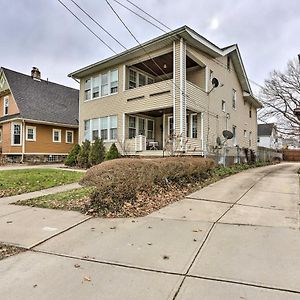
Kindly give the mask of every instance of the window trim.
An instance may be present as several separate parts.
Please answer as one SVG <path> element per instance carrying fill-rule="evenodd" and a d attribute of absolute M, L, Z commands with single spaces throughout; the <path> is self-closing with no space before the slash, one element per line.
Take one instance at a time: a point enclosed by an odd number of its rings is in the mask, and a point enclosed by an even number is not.
<path fill-rule="evenodd" d="M 65 142 L 68 144 L 73 144 L 74 142 L 74 131 L 72 130 L 66 130 L 65 137 Z M 71 133 L 72 135 L 72 142 L 68 142 L 68 133 Z"/>
<path fill-rule="evenodd" d="M 25 137 L 26 141 L 36 141 L 36 127 L 34 126 L 26 126 L 26 135 Z M 33 129 L 33 138 L 31 139 L 28 138 L 28 129 Z"/>
<path fill-rule="evenodd" d="M 236 110 L 237 104 L 237 90 L 233 88 L 232 91 L 232 107 L 235 111 Z"/>
<path fill-rule="evenodd" d="M 9 115 L 9 97 L 7 96 L 6 95 L 3 99 L 3 116 L 5 116 Z M 7 114 L 6 111 L 6 107 L 7 109 Z"/>
<path fill-rule="evenodd" d="M 52 132 L 52 142 L 55 143 L 61 143 L 61 136 L 62 130 L 60 129 L 54 129 L 53 127 Z M 55 136 L 55 132 L 59 132 L 59 140 L 57 141 L 55 141 L 54 136 Z"/>
<path fill-rule="evenodd" d="M 191 116 L 190 127 L 191 125 L 191 139 L 197 139 L 198 137 L 198 114 L 196 113 L 192 113 Z M 196 137 L 193 137 L 193 122 L 195 116 L 196 118 Z"/>
<path fill-rule="evenodd" d="M 22 127 L 22 123 L 14 122 L 12 122 L 11 125 L 11 145 L 14 146 L 22 146 L 22 132 L 23 128 Z M 14 141 L 14 126 L 16 125 L 20 125 L 20 142 L 19 144 L 15 144 Z"/>
<path fill-rule="evenodd" d="M 155 83 L 155 79 L 152 76 L 145 72 L 143 72 L 133 67 L 129 67 L 128 70 L 128 81 L 127 79 L 128 86 L 128 90 L 132 90 L 141 87 L 151 84 Z M 130 76 L 130 71 L 132 71 L 136 73 L 136 83 L 135 81 L 136 86 L 132 88 L 129 88 Z M 145 78 L 145 83 L 144 85 L 140 85 L 139 79 L 140 75 L 144 76 Z M 153 82 L 152 83 L 148 83 L 148 79 L 150 78 Z"/>

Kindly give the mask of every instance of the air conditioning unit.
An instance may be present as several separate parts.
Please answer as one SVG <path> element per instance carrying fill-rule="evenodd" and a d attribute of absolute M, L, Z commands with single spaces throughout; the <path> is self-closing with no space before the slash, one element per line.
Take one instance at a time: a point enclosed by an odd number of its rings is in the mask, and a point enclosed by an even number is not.
<path fill-rule="evenodd" d="M 143 135 L 139 135 L 135 137 L 135 151 L 138 152 L 145 151 L 146 149 L 146 137 Z"/>

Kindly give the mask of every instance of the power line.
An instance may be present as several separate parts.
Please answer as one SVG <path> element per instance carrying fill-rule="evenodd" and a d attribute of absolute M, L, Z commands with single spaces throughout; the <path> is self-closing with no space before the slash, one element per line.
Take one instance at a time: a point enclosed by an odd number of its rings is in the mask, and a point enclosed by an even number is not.
<path fill-rule="evenodd" d="M 87 16 L 99 27 L 107 34 L 116 42 L 124 49 L 127 50 L 125 46 L 118 40 L 107 30 L 96 20 L 85 10 L 73 0 L 69 0 L 74 4 Z"/>
<path fill-rule="evenodd" d="M 117 54 L 117 52 L 111 47 L 98 35 L 91 29 L 76 15 L 60 0 L 57 0 L 62 6 L 78 20 L 84 27 L 88 30 L 100 41 L 115 54 Z"/>
<path fill-rule="evenodd" d="M 151 18 L 157 22 L 161 25 L 168 29 L 168 30 L 172 31 L 172 29 L 157 19 L 148 13 L 137 5 L 132 2 L 128 0 L 125 0 L 129 3 L 138 9 Z"/>

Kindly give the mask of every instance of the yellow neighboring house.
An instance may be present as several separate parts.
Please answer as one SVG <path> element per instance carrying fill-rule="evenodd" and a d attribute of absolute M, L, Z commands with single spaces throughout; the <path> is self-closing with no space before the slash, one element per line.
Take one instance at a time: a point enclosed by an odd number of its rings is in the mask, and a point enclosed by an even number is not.
<path fill-rule="evenodd" d="M 73 72 L 69 76 L 80 81 L 79 122 L 79 142 L 87 139 L 92 141 L 98 136 L 104 140 L 106 147 L 115 142 L 122 153 L 132 155 L 159 155 L 173 153 L 213 156 L 220 160 L 226 156 L 237 162 L 242 154 L 241 148 L 248 148 L 255 151 L 257 147 L 257 110 L 262 104 L 253 96 L 237 44 L 221 49 L 188 27 L 184 26 L 124 52 Z M 233 138 L 225 142 L 223 130 L 232 131 Z"/>
<path fill-rule="evenodd" d="M 41 73 L 37 68 L 33 68 L 30 76 L 11 70 L 1 67 L 0 73 L 0 154 L 6 161 L 14 161 L 49 162 L 62 161 L 66 156 L 74 144 L 78 142 L 78 102 L 79 94 L 78 90 L 47 81 L 41 79 Z"/>

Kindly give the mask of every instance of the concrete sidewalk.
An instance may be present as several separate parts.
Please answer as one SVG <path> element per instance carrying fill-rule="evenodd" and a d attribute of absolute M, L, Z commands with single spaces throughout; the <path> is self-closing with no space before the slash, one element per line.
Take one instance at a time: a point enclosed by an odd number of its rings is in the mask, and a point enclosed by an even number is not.
<path fill-rule="evenodd" d="M 144 218 L 130 219 L 87 219 L 79 214 L 74 217 L 73 224 L 64 212 L 53 211 L 53 225 L 49 216 L 49 225 L 44 226 L 42 214 L 51 214 L 48 210 L 38 209 L 29 220 L 25 213 L 30 209 L 15 207 L 16 211 L 12 211 L 0 216 L 0 240 L 16 244 L 22 240 L 21 228 L 28 227 L 28 240 L 23 239 L 23 245 L 32 247 L 30 251 L 0 261 L 0 278 L 1 298 L 6 299 L 185 299 L 194 300 L 276 299 L 300 299 L 300 265 L 299 252 L 300 246 L 299 223 L 299 179 L 296 173 L 300 164 L 283 163 L 279 165 L 253 169 L 227 178 L 194 193 L 185 199 L 168 206 Z M 58 229 L 53 236 L 41 236 L 44 227 Z M 8 230 L 6 226 L 17 222 L 17 226 Z M 63 221 L 70 222 L 60 227 Z M 14 222 L 7 223 L 8 219 Z"/>

